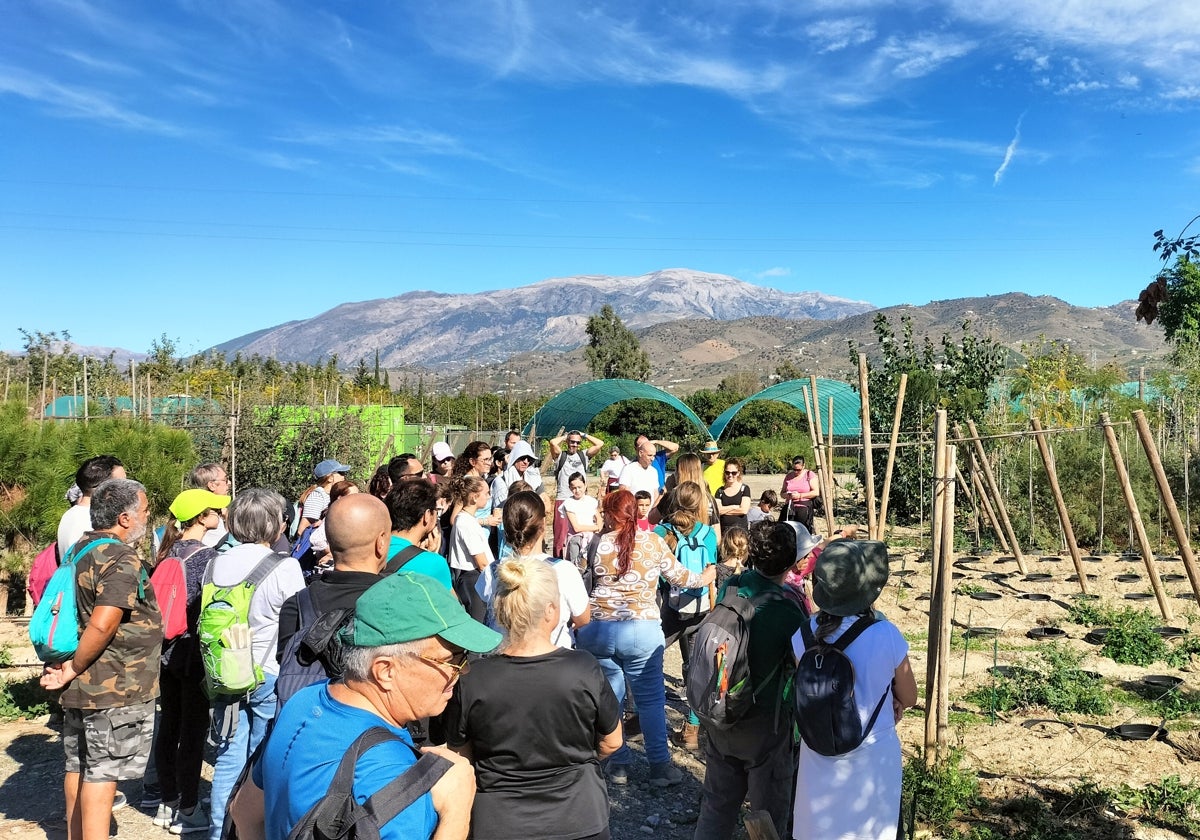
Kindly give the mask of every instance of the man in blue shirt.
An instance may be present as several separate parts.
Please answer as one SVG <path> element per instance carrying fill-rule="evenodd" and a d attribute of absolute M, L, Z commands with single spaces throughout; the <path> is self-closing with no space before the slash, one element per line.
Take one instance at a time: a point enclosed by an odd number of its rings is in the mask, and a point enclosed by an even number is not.
<path fill-rule="evenodd" d="M 293 696 L 280 712 L 263 757 L 254 773 L 264 792 L 267 840 L 285 840 L 291 830 L 328 790 L 339 763 L 357 737 L 373 727 L 383 727 L 397 737 L 366 750 L 355 765 L 353 793 L 362 802 L 417 762 L 417 755 L 405 727 L 411 720 L 443 712 L 460 674 L 468 667 L 468 653 L 486 653 L 498 645 L 502 636 L 471 619 L 446 587 L 421 574 L 394 574 L 371 587 L 358 599 L 353 627 L 343 632 L 345 659 L 343 680 L 310 685 Z M 428 747 L 422 752 L 435 752 L 453 764 L 426 793 L 379 828 L 382 840 L 425 840 L 437 832 L 440 838 L 466 838 L 476 782 L 470 762 L 443 747 Z"/>
<path fill-rule="evenodd" d="M 437 487 L 424 479 L 394 484 L 386 499 L 391 521 L 392 533 L 384 575 L 399 571 L 426 575 L 452 589 L 452 581 L 447 560 L 439 554 L 423 549 L 414 554 L 413 549 L 419 548 L 430 534 L 438 532 Z"/>

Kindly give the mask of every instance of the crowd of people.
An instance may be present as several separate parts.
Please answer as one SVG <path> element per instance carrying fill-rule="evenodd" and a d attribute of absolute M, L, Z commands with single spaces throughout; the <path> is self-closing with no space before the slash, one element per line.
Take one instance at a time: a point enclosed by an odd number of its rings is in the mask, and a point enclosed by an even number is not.
<path fill-rule="evenodd" d="M 58 527 L 58 552 L 73 567 L 80 634 L 74 656 L 46 663 L 42 683 L 61 703 L 68 840 L 107 839 L 119 781 L 142 779 L 141 807 L 168 833 L 255 836 L 281 840 L 319 820 L 319 805 L 343 794 L 369 810 L 383 838 L 609 838 L 609 784 L 668 788 L 684 780 L 669 744 L 694 752 L 706 765 L 696 839 L 732 837 L 743 805 L 768 814 L 780 838 L 893 838 L 899 814 L 900 750 L 894 724 L 917 697 L 904 639 L 872 606 L 887 578 L 886 549 L 855 540 L 853 528 L 820 539 L 811 529 L 820 480 L 798 456 L 779 491 L 752 498 L 743 463 L 710 441 L 698 452 L 681 452 L 674 442 L 637 436 L 631 459 L 596 436 L 573 429 L 550 440 L 545 460 L 514 430 L 497 446 L 474 440 L 456 455 L 444 441 L 432 445 L 428 464 L 405 452 L 356 483 L 353 466 L 329 459 L 313 465 L 313 485 L 293 503 L 267 487 L 231 490 L 225 467 L 208 462 L 192 470 L 146 554 L 139 547 L 150 529 L 147 492 L 112 455 L 93 456 L 76 471 L 74 500 Z M 792 675 L 809 647 L 835 644 L 844 632 L 865 736 L 845 755 L 821 755 L 796 738 Z M 746 709 L 728 726 L 704 715 L 688 672 L 705 673 L 714 652 L 695 646 L 710 618 L 739 599 L 749 606 Z M 680 730 L 668 726 L 664 653 L 678 641 L 690 706 Z M 206 808 L 200 785 L 206 754 L 214 769 Z M 173 617 L 176 579 L 187 618 Z M 644 767 L 628 742 L 643 740 Z"/>

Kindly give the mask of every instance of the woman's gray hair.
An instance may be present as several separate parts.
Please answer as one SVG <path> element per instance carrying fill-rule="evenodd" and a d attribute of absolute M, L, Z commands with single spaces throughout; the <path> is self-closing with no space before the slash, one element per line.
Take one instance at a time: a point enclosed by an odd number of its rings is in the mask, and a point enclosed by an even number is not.
<path fill-rule="evenodd" d="M 96 530 L 106 530 L 116 526 L 120 515 L 124 513 L 136 514 L 139 506 L 139 493 L 146 493 L 145 487 L 139 482 L 128 479 L 108 479 L 99 485 L 92 495 L 91 510 L 91 518 L 92 528 Z"/>
<path fill-rule="evenodd" d="M 270 544 L 274 542 L 281 532 L 286 501 L 278 492 L 264 488 L 251 488 L 238 493 L 229 506 L 227 521 L 230 532 L 241 543 L 259 543 Z"/>
<path fill-rule="evenodd" d="M 363 647 L 348 645 L 343 648 L 342 679 L 348 681 L 369 682 L 371 666 L 376 659 L 381 657 L 402 656 L 416 657 L 420 655 L 426 640 L 413 641 L 376 647 Z"/>

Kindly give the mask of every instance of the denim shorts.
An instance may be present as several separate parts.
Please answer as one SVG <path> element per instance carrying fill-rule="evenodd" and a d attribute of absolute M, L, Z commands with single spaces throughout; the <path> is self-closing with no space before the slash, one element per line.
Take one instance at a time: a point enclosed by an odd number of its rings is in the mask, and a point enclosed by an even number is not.
<path fill-rule="evenodd" d="M 66 773 L 82 773 L 84 782 L 111 782 L 124 780 L 139 779 L 144 775 L 153 740 L 155 701 L 151 700 L 144 703 L 115 708 L 88 710 L 65 708 L 62 738 L 66 760 Z"/>

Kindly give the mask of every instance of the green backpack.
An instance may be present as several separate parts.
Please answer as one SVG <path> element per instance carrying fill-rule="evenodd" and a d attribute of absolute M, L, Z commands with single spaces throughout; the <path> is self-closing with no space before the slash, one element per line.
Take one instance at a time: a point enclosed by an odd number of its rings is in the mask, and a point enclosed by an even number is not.
<path fill-rule="evenodd" d="M 210 560 L 206 568 L 202 584 L 200 613 L 198 623 L 198 636 L 205 673 L 204 688 L 209 698 L 242 696 L 258 687 L 264 680 L 261 665 L 254 660 L 252 653 L 252 633 L 249 621 L 250 603 L 257 588 L 286 557 L 272 551 L 257 563 L 246 578 L 230 586 L 217 586 L 213 581 L 213 565 L 217 558 Z"/>

